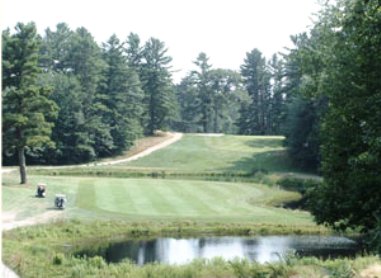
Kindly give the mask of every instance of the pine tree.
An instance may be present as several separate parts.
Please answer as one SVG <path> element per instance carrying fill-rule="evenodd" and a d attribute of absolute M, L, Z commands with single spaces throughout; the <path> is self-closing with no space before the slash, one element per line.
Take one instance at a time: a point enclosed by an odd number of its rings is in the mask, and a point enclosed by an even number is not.
<path fill-rule="evenodd" d="M 110 128 L 105 119 L 105 115 L 107 108 L 103 103 L 103 99 L 107 96 L 99 90 L 100 83 L 104 80 L 102 73 L 105 67 L 101 54 L 101 50 L 90 33 L 83 27 L 77 29 L 71 39 L 68 57 L 68 70 L 74 74 L 79 81 L 81 86 L 81 101 L 84 118 L 83 130 L 88 134 L 89 141 L 88 142 L 89 156 L 92 152 L 93 156 L 91 159 L 110 155 L 115 147 L 110 132 Z"/>
<path fill-rule="evenodd" d="M 238 125 L 241 134 L 266 134 L 269 126 L 267 114 L 269 106 L 271 91 L 270 81 L 271 77 L 271 73 L 267 70 L 266 61 L 262 54 L 258 49 L 254 49 L 249 53 L 247 53 L 244 63 L 241 67 L 241 74 L 243 78 L 243 82 L 251 98 L 251 102 L 250 105 L 241 108 L 241 116 Z"/>
<path fill-rule="evenodd" d="M 16 26 L 16 33 L 10 36 L 9 31 L 3 32 L 3 42 L 2 57 L 3 77 L 2 81 L 3 91 L 3 143 L 4 151 L 8 153 L 14 151 L 18 152 L 21 185 L 27 183 L 25 152 L 27 148 L 32 148 L 46 145 L 53 144 L 50 137 L 53 125 L 52 120 L 56 117 L 57 107 L 54 102 L 48 99 L 49 92 L 46 88 L 39 86 L 37 81 L 40 70 L 38 66 L 38 57 L 40 42 L 34 23 L 25 24 L 19 23 Z"/>
<path fill-rule="evenodd" d="M 198 94 L 200 101 L 200 109 L 201 117 L 200 121 L 203 128 L 203 132 L 207 133 L 212 131 L 213 119 L 212 121 L 213 115 L 213 99 L 210 78 L 210 72 L 212 65 L 208 64 L 209 59 L 205 53 L 201 52 L 194 63 L 199 67 L 199 71 L 194 71 L 193 74 L 195 77 Z"/>
<path fill-rule="evenodd" d="M 114 153 L 119 153 L 132 145 L 135 139 L 142 135 L 142 128 L 140 123 L 140 119 L 143 112 L 143 108 L 142 104 L 143 94 L 138 76 L 135 72 L 129 68 L 127 58 L 124 54 L 123 45 L 114 34 L 103 46 L 103 58 L 107 65 L 103 75 L 105 79 L 102 86 L 102 91 L 105 95 L 103 102 L 107 109 L 105 120 L 110 127 L 115 147 Z"/>
<path fill-rule="evenodd" d="M 173 117 L 177 107 L 169 69 L 169 63 L 171 62 L 172 58 L 168 56 L 164 43 L 155 38 L 151 38 L 146 43 L 142 52 L 142 62 L 140 78 L 142 83 L 142 87 L 145 95 L 144 100 L 147 109 L 146 109 L 145 113 L 147 121 L 145 124 L 145 130 L 146 134 L 153 134 L 155 130 L 161 129 L 165 129 L 169 126 L 170 122 Z"/>

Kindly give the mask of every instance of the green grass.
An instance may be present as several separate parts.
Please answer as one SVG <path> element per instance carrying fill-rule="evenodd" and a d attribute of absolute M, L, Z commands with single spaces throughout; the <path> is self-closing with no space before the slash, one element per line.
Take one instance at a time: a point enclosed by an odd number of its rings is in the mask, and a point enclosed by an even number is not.
<path fill-rule="evenodd" d="M 292 212 L 281 208 L 277 208 L 272 205 L 288 200 L 294 200 L 299 198 L 298 194 L 258 184 L 217 182 L 190 180 L 140 179 L 99 178 L 89 177 L 54 177 L 32 176 L 31 181 L 32 185 L 42 180 L 48 185 L 48 197 L 44 199 L 34 198 L 35 188 L 31 186 L 24 188 L 7 185 L 3 186 L 3 210 L 18 210 L 21 216 L 29 216 L 53 209 L 53 198 L 56 193 L 65 193 L 68 197 L 68 205 L 64 213 L 69 217 L 88 217 L 92 212 L 95 219 L 108 219 L 112 214 L 116 218 L 121 218 L 129 220 L 144 219 L 176 219 L 205 220 L 221 222 L 230 221 L 236 222 L 243 221 L 250 221 L 266 224 L 275 223 L 293 225 L 314 225 L 310 216 L 307 212 L 297 211 Z"/>
<path fill-rule="evenodd" d="M 193 135 L 185 135 L 181 140 L 166 148 L 155 152 L 148 156 L 135 161 L 123 164 L 135 170 L 142 169 L 150 169 L 189 172 L 240 172 L 251 173 L 257 170 L 278 171 L 283 172 L 295 170 L 290 164 L 286 154 L 285 149 L 282 145 L 283 136 L 239 136 L 227 135 L 219 137 L 212 137 Z M 113 167 L 122 167 L 116 165 Z"/>
<path fill-rule="evenodd" d="M 93 176 L 105 176 L 125 178 L 157 177 L 164 178 L 212 180 L 259 182 L 273 185 L 278 178 L 285 176 L 290 176 L 313 179 L 317 177 L 308 173 L 303 173 L 292 165 L 282 144 L 284 137 L 280 136 L 239 136 L 227 135 L 219 137 L 211 137 L 192 134 L 186 134 L 181 140 L 165 148 L 137 160 L 120 164 L 84 167 L 52 169 L 33 169 L 32 173 L 39 175 Z"/>
<path fill-rule="evenodd" d="M 29 186 L 18 186 L 18 172 L 3 175 L 2 210 L 16 213 L 16 219 L 20 220 L 53 211 L 54 194 L 65 193 L 68 199 L 67 209 L 58 212 L 63 220 L 46 225 L 18 229 L 3 233 L 4 261 L 24 277 L 244 277 L 240 273 L 255 273 L 264 267 L 247 263 L 207 262 L 196 262 L 183 267 L 153 265 L 140 268 L 128 263 L 117 265 L 108 265 L 100 258 L 78 259 L 65 252 L 67 244 L 81 244 L 140 237 L 201 235 L 237 235 L 306 233 L 310 234 L 329 233 L 328 229 L 315 225 L 309 212 L 288 210 L 277 207 L 281 203 L 301 198 L 299 193 L 284 191 L 273 185 L 282 176 L 305 176 L 292 167 L 282 146 L 282 137 L 262 137 L 240 136 L 205 137 L 194 135 L 185 135 L 183 139 L 168 147 L 136 161 L 120 165 L 51 170 L 34 170 L 29 177 Z M 34 198 L 37 182 L 47 183 L 47 199 Z M 268 266 L 265 271 L 282 271 L 284 266 Z"/>
<path fill-rule="evenodd" d="M 74 257 L 72 253 L 85 247 L 92 246 L 95 250 L 101 246 L 107 247 L 111 240 L 120 241 L 126 237 L 131 238 L 136 238 L 166 235 L 174 236 L 181 234 L 179 229 L 193 229 L 193 223 L 168 223 L 160 225 L 133 225 L 121 222 L 93 222 L 68 221 L 66 222 L 58 222 L 54 225 L 43 225 L 21 229 L 4 233 L 3 256 L 5 263 L 12 267 L 22 277 L 131 277 L 135 278 L 144 277 L 198 277 L 202 278 L 213 277 L 358 277 L 364 268 L 381 263 L 380 258 L 375 256 L 352 259 L 340 259 L 323 261 L 316 258 L 297 258 L 293 256 L 285 257 L 282 262 L 262 265 L 244 260 L 225 261 L 219 258 L 211 260 L 196 260 L 186 265 L 172 265 L 150 264 L 141 267 L 127 261 L 116 264 L 107 264 L 102 257 L 80 258 Z M 207 229 L 209 226 L 196 226 L 196 229 Z M 247 227 L 242 227 L 243 234 L 247 235 Z M 85 243 L 82 239 L 90 239 Z M 216 232 L 213 227 L 212 232 Z"/>

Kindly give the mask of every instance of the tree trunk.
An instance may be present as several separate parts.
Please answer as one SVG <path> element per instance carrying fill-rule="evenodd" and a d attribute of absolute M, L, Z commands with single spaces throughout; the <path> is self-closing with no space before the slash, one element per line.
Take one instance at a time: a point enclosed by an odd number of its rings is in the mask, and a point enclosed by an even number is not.
<path fill-rule="evenodd" d="M 20 172 L 20 184 L 26 184 L 27 182 L 26 165 L 25 156 L 25 152 L 24 154 L 25 147 L 22 147 L 18 149 L 19 166 Z"/>

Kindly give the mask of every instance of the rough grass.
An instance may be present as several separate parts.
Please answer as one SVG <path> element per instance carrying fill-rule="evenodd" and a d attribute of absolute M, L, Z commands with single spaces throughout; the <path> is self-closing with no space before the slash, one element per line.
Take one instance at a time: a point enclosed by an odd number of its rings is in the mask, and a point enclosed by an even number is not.
<path fill-rule="evenodd" d="M 122 240 L 126 237 L 133 238 L 155 236 L 164 234 L 177 235 L 185 234 L 178 228 L 192 229 L 193 223 L 175 223 L 159 225 L 135 225 L 119 222 L 88 222 L 70 221 L 68 222 L 58 222 L 53 225 L 44 225 L 15 230 L 4 234 L 3 257 L 5 262 L 13 268 L 22 277 L 132 277 L 136 278 L 143 277 L 229 277 L 370 277 L 362 275 L 370 270 L 375 274 L 375 267 L 381 264 L 379 257 L 368 257 L 353 259 L 340 259 L 323 261 L 315 258 L 284 257 L 280 263 L 262 265 L 244 260 L 237 260 L 227 261 L 217 258 L 210 260 L 196 260 L 186 265 L 179 265 L 149 264 L 141 267 L 127 261 L 116 264 L 107 264 L 101 257 L 83 258 L 76 258 L 71 254 L 85 244 L 91 244 L 91 240 L 87 242 L 81 242 L 81 238 L 96 239 L 97 244 L 107 244 L 108 236 L 113 235 L 112 240 Z M 245 235 L 247 227 L 242 227 L 242 231 Z"/>

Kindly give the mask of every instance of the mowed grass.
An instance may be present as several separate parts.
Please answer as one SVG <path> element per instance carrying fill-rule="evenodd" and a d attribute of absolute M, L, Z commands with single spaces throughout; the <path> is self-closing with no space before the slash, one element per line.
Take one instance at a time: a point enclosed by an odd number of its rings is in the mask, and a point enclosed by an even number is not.
<path fill-rule="evenodd" d="M 137 179 L 99 178 L 77 177 L 42 177 L 34 176 L 30 179 L 32 184 L 42 180 L 48 184 L 48 196 L 45 200 L 33 197 L 35 189 L 32 185 L 27 188 L 15 188 L 8 186 L 3 186 L 3 210 L 17 210 L 20 218 L 53 209 L 54 193 L 65 193 L 68 197 L 68 208 L 63 212 L 68 217 L 103 219 L 115 218 L 135 221 L 154 220 L 199 220 L 223 222 L 234 222 L 247 221 L 266 224 L 309 225 L 314 225 L 310 215 L 306 212 L 288 210 L 274 207 L 273 204 L 285 200 L 298 198 L 296 193 L 284 191 L 279 189 L 256 184 L 198 181 L 192 180 Z M 17 194 L 14 190 L 19 190 Z"/>
<path fill-rule="evenodd" d="M 232 173 L 236 172 L 245 173 L 261 170 L 283 172 L 295 170 L 291 165 L 286 153 L 285 148 L 281 145 L 285 137 L 279 136 L 240 136 L 226 135 L 218 137 L 187 134 L 179 141 L 166 148 L 155 152 L 148 156 L 135 161 L 129 162 L 122 165 L 116 165 L 113 167 L 129 167 L 135 169 L 149 169 L 179 171 L 191 173 L 206 172 L 213 172 L 222 173 L 227 172 Z"/>

